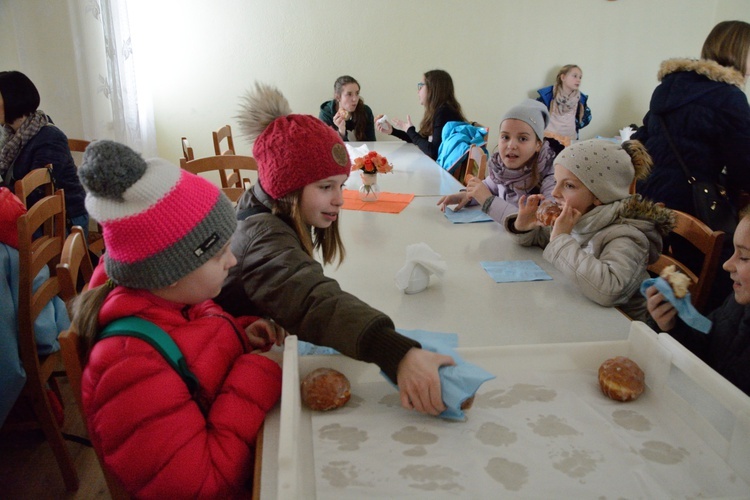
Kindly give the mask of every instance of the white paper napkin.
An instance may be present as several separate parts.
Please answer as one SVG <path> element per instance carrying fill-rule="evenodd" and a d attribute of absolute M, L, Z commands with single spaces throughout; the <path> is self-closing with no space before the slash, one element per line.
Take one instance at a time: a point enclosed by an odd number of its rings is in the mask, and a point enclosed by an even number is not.
<path fill-rule="evenodd" d="M 354 147 L 345 142 L 346 149 L 352 162 L 356 158 L 364 156 L 370 151 L 366 144 L 364 144 L 358 147 Z"/>
<path fill-rule="evenodd" d="M 418 243 L 407 246 L 406 251 L 406 263 L 396 274 L 395 281 L 398 288 L 406 293 L 416 293 L 426 288 L 429 282 L 429 277 L 433 274 L 440 276 L 444 274 L 446 267 L 445 261 L 425 243 Z"/>

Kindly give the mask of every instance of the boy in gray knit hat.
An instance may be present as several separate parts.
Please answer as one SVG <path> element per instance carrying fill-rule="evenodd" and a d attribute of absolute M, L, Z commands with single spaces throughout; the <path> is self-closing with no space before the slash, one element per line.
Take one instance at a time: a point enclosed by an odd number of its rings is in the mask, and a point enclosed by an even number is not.
<path fill-rule="evenodd" d="M 603 306 L 617 306 L 633 319 L 643 320 L 647 319 L 646 301 L 639 293 L 640 284 L 649 277 L 646 267 L 657 259 L 662 249 L 662 239 L 674 225 L 672 212 L 629 192 L 634 179 L 646 178 L 650 170 L 651 158 L 639 141 L 626 141 L 620 145 L 606 140 L 594 139 L 575 143 L 565 149 L 555 158 L 554 173 L 556 185 L 551 194 L 562 207 L 562 212 L 551 227 L 543 226 L 536 220 L 536 212 L 542 199 L 539 195 L 523 196 L 519 202 L 519 212 L 505 219 L 506 229 L 514 235 L 520 245 L 535 245 L 544 248 L 543 256 L 578 286 L 586 297 Z"/>

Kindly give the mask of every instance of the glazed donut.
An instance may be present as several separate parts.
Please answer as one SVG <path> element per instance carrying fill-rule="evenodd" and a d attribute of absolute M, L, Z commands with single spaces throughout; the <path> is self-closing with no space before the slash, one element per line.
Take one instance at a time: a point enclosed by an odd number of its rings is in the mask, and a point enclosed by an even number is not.
<path fill-rule="evenodd" d="M 544 200 L 539 206 L 536 212 L 536 218 L 543 226 L 552 226 L 557 218 L 560 214 L 562 209 L 557 203 L 551 200 Z"/>
<path fill-rule="evenodd" d="M 321 411 L 326 411 L 338 408 L 344 405 L 350 398 L 350 383 L 344 374 L 330 368 L 318 368 L 308 374 L 301 383 L 301 394 L 303 402 L 312 410 Z"/>
<path fill-rule="evenodd" d="M 637 399 L 645 389 L 645 377 L 644 373 L 636 363 L 627 357 L 621 356 L 605 360 L 600 367 L 598 373 L 598 379 L 602 392 L 610 398 L 619 401 L 629 401 Z"/>

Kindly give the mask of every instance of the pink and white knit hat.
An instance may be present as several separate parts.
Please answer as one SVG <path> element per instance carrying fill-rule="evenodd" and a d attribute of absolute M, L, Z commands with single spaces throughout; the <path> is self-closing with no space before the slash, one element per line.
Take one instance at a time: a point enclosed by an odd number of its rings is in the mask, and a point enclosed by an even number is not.
<path fill-rule="evenodd" d="M 86 207 L 90 215 L 101 224 L 106 247 L 105 268 L 108 276 L 117 284 L 138 289 L 156 289 L 168 286 L 201 266 L 219 252 L 231 237 L 236 227 L 235 213 L 230 201 L 214 184 L 159 158 L 145 160 L 128 146 L 112 141 L 94 141 L 87 147 L 78 173 L 86 192 Z"/>

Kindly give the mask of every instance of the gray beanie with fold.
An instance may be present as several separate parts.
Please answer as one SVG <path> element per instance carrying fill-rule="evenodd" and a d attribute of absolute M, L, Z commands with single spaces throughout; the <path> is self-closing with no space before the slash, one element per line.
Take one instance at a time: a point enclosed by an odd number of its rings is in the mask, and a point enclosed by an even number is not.
<path fill-rule="evenodd" d="M 500 123 L 507 119 L 514 119 L 522 121 L 528 124 L 534 131 L 539 140 L 543 140 L 545 127 L 549 124 L 550 118 L 549 111 L 543 103 L 532 99 L 525 99 L 522 103 L 511 108 L 502 118 Z"/>

